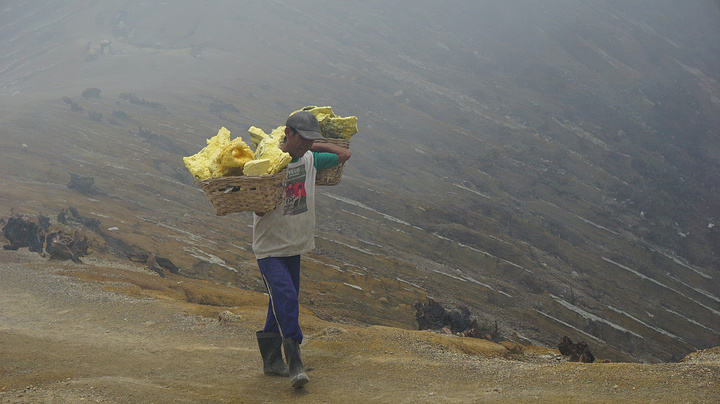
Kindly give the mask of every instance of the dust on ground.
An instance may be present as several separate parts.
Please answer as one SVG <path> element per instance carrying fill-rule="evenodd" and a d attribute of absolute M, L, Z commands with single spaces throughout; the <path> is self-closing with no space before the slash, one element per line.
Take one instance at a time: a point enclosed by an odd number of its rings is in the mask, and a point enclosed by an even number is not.
<path fill-rule="evenodd" d="M 302 353 L 311 382 L 304 389 L 294 390 L 286 378 L 264 376 L 254 334 L 263 323 L 267 298 L 261 294 L 169 274 L 165 279 L 146 269 L 126 262 L 85 258 L 82 264 L 49 261 L 37 254 L 22 250 L 0 252 L 0 403 L 75 403 L 79 402 L 130 403 L 336 402 L 356 403 L 378 402 L 401 403 L 436 402 L 713 402 L 720 396 L 720 361 L 717 349 L 691 354 L 686 362 L 662 364 L 614 363 L 581 364 L 565 362 L 554 349 L 503 345 L 482 340 L 376 326 L 362 327 L 324 322 L 303 309 L 300 320 L 306 334 Z"/>

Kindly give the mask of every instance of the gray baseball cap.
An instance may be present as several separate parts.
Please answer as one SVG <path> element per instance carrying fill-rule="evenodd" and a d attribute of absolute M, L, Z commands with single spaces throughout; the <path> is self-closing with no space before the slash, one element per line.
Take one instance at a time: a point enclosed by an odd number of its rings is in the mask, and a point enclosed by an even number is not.
<path fill-rule="evenodd" d="M 324 138 L 320 133 L 320 127 L 317 118 L 310 111 L 299 111 L 288 117 L 285 125 L 294 129 L 305 139 L 310 140 L 320 140 Z"/>

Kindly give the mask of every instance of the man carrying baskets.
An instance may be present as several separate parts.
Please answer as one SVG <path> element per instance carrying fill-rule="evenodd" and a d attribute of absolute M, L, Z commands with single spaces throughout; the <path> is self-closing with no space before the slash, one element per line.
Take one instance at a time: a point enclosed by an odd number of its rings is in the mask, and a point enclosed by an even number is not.
<path fill-rule="evenodd" d="M 267 319 L 263 330 L 257 332 L 258 345 L 263 359 L 264 374 L 290 376 L 292 387 L 299 388 L 309 381 L 301 361 L 299 347 L 304 337 L 298 323 L 299 311 L 298 298 L 300 274 L 300 256 L 314 249 L 315 209 L 315 180 L 317 170 L 332 167 L 347 161 L 352 156 L 349 150 L 330 143 L 313 143 L 322 138 L 317 118 L 309 111 L 297 111 L 286 120 L 285 138 L 279 149 L 290 154 L 292 160 L 289 164 L 283 199 L 276 208 L 268 212 L 256 212 L 253 216 L 253 249 L 269 298 Z M 284 349 L 287 366 L 281 358 Z"/>

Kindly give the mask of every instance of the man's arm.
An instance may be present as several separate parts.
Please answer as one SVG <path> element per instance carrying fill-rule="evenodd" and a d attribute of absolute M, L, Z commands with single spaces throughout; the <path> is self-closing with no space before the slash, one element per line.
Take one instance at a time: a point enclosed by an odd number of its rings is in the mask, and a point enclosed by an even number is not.
<path fill-rule="evenodd" d="M 351 153 L 349 150 L 331 143 L 319 142 L 314 142 L 310 150 L 314 152 L 327 152 L 336 154 L 338 157 L 340 165 L 351 158 Z"/>

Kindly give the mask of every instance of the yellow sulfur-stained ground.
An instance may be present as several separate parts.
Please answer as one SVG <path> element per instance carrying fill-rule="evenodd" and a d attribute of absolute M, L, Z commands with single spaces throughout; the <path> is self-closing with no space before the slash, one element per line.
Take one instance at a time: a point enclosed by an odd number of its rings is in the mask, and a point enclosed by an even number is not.
<path fill-rule="evenodd" d="M 713 402 L 720 392 L 720 361 L 715 350 L 693 354 L 690 361 L 670 364 L 606 363 L 583 364 L 565 362 L 554 349 L 540 347 L 496 344 L 489 341 L 381 326 L 361 327 L 344 323 L 323 321 L 302 308 L 301 321 L 306 337 L 301 350 L 311 382 L 302 390 L 292 390 L 286 378 L 263 376 L 254 331 L 262 325 L 266 310 L 266 295 L 168 274 L 165 279 L 140 266 L 118 261 L 86 258 L 83 265 L 50 262 L 28 250 L 12 251 L 0 251 L 0 268 L 3 274 L 0 293 L 3 315 L 0 319 L 0 355 L 0 402 L 187 402 L 191 403 L 250 402 L 368 402 L 407 403 L 430 402 L 543 402 L 564 403 L 587 402 Z"/>

